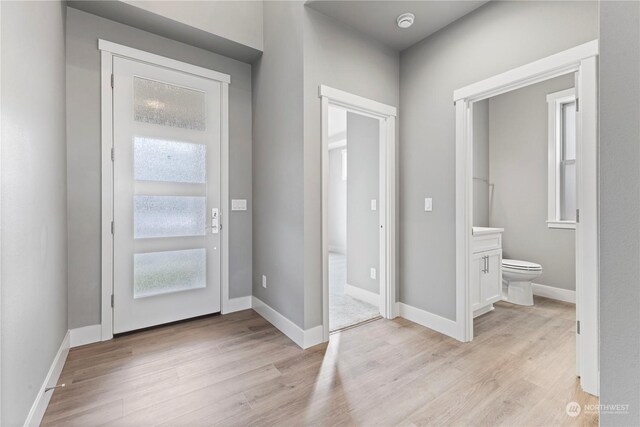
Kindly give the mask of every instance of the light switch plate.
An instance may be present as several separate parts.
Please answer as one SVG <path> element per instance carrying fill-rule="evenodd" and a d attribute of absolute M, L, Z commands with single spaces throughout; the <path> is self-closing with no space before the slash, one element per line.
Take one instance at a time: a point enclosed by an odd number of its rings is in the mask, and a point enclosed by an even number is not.
<path fill-rule="evenodd" d="M 425 211 L 430 212 L 433 210 L 432 198 L 425 198 L 425 202 L 424 209 Z"/>
<path fill-rule="evenodd" d="M 376 211 L 377 209 L 377 200 L 375 199 L 371 199 L 371 209 L 372 211 Z"/>
<path fill-rule="evenodd" d="M 267 279 L 266 275 L 262 275 L 262 287 L 265 288 L 267 287 Z"/>
<path fill-rule="evenodd" d="M 232 206 L 232 211 L 246 211 L 247 209 L 247 200 L 245 199 L 232 199 L 231 208 Z"/>

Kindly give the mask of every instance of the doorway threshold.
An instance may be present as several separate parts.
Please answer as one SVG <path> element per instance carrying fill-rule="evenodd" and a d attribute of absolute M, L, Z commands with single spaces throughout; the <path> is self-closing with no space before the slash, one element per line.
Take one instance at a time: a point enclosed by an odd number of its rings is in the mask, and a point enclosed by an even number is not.
<path fill-rule="evenodd" d="M 370 319 L 365 320 L 354 324 L 345 326 L 335 330 L 330 330 L 330 335 L 346 331 L 347 330 L 359 327 L 372 322 L 382 319 L 382 316 L 377 316 Z"/>

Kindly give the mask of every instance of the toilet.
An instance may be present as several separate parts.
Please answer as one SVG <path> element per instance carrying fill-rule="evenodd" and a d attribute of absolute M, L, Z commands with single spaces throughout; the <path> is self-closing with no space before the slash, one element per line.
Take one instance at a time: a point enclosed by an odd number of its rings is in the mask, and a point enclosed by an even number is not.
<path fill-rule="evenodd" d="M 502 259 L 502 292 L 504 300 L 514 304 L 529 306 L 533 306 L 533 298 L 532 281 L 539 277 L 542 272 L 542 266 L 535 263 L 525 261 L 508 259 Z"/>

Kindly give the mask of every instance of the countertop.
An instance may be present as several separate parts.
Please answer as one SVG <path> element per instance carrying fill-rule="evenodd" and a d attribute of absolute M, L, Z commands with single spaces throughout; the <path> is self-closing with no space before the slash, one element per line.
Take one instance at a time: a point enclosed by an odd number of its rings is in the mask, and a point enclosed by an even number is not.
<path fill-rule="evenodd" d="M 482 227 L 474 227 L 476 226 L 472 227 L 472 234 L 475 235 L 484 235 L 491 234 L 500 233 L 504 232 L 504 228 Z"/>

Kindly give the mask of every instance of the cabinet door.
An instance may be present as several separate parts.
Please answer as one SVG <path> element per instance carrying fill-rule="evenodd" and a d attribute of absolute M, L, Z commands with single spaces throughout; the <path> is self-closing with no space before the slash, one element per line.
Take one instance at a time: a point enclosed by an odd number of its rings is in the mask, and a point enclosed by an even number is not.
<path fill-rule="evenodd" d="M 473 254 L 471 259 L 470 280 L 470 286 L 471 306 L 472 310 L 476 310 L 482 306 L 481 291 L 481 281 L 483 280 L 484 272 L 484 254 Z"/>
<path fill-rule="evenodd" d="M 482 254 L 487 257 L 486 272 L 481 275 L 480 294 L 480 298 L 483 304 L 488 304 L 493 303 L 502 299 L 502 276 L 501 272 L 502 252 L 501 250 L 495 250 L 491 251 L 485 252 Z"/>

